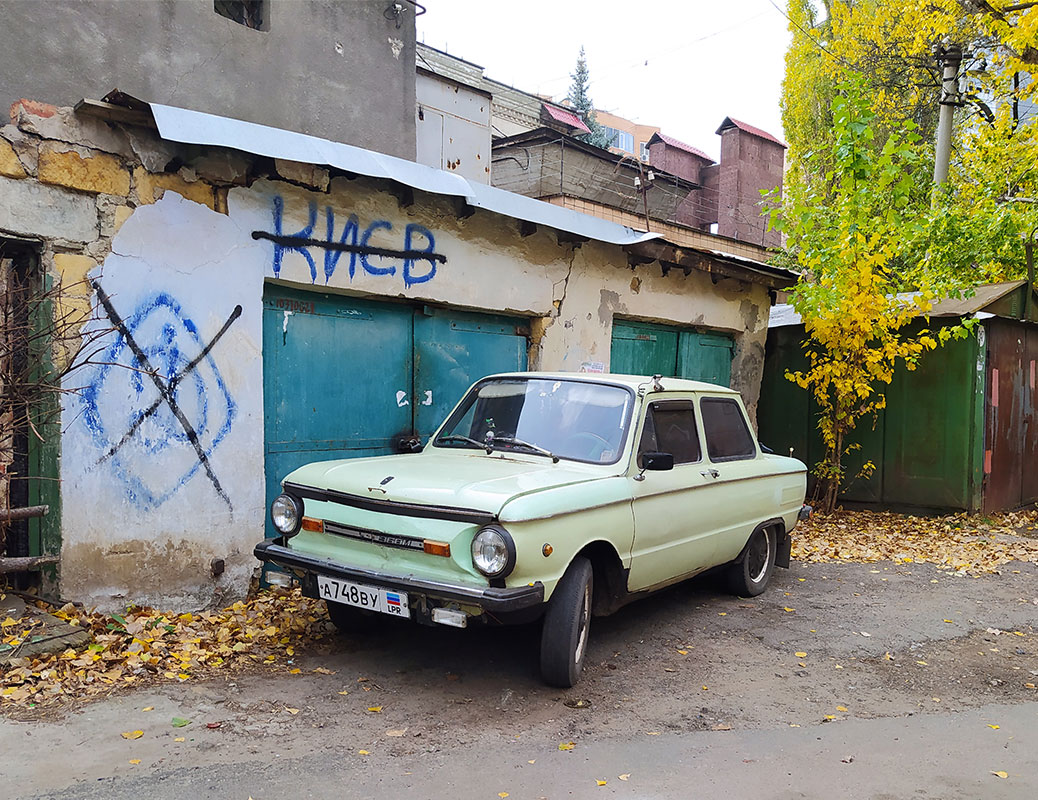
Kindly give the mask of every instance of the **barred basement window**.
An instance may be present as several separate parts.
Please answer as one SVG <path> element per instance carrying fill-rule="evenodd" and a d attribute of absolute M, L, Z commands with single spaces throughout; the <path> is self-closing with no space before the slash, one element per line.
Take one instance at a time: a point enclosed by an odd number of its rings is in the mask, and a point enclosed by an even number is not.
<path fill-rule="evenodd" d="M 252 29 L 265 31 L 269 29 L 269 11 L 268 6 L 269 0 L 214 0 L 214 9 L 216 13 L 233 21 Z"/>

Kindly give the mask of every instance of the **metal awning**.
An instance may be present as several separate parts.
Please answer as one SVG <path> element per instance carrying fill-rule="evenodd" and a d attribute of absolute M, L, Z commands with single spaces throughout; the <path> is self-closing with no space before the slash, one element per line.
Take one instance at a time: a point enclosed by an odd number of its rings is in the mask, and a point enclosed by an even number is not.
<path fill-rule="evenodd" d="M 363 176 L 385 179 L 426 192 L 463 198 L 471 206 L 564 232 L 585 239 L 620 245 L 627 245 L 660 238 L 659 233 L 648 233 L 498 188 L 468 180 L 457 174 L 346 144 L 263 125 L 155 103 L 149 103 L 160 138 L 185 144 L 225 147 L 268 157 L 331 167 Z"/>

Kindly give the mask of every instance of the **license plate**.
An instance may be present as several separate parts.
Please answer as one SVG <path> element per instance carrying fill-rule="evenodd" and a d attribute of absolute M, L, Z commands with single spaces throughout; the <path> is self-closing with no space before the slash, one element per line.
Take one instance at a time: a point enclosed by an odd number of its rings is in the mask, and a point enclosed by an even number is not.
<path fill-rule="evenodd" d="M 375 587 L 318 575 L 317 580 L 319 594 L 322 599 L 391 615 L 410 618 L 407 593 Z"/>

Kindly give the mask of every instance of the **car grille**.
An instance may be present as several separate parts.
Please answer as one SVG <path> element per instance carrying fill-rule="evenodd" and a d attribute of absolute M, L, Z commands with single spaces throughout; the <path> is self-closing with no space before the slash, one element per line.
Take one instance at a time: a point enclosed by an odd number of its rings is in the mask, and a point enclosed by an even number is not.
<path fill-rule="evenodd" d="M 325 521 L 324 528 L 326 532 L 358 540 L 371 542 L 380 545 L 405 549 L 422 551 L 424 547 L 424 540 L 415 538 L 390 534 L 372 530 L 342 525 L 334 522 Z"/>

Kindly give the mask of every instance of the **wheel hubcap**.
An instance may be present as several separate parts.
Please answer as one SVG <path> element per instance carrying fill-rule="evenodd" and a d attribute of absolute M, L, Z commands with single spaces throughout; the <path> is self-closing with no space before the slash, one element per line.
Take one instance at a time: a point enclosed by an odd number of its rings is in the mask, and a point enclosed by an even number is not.
<path fill-rule="evenodd" d="M 770 532 L 765 528 L 756 535 L 748 550 L 746 555 L 748 570 L 751 582 L 758 583 L 763 579 L 769 565 L 770 545 Z"/>

